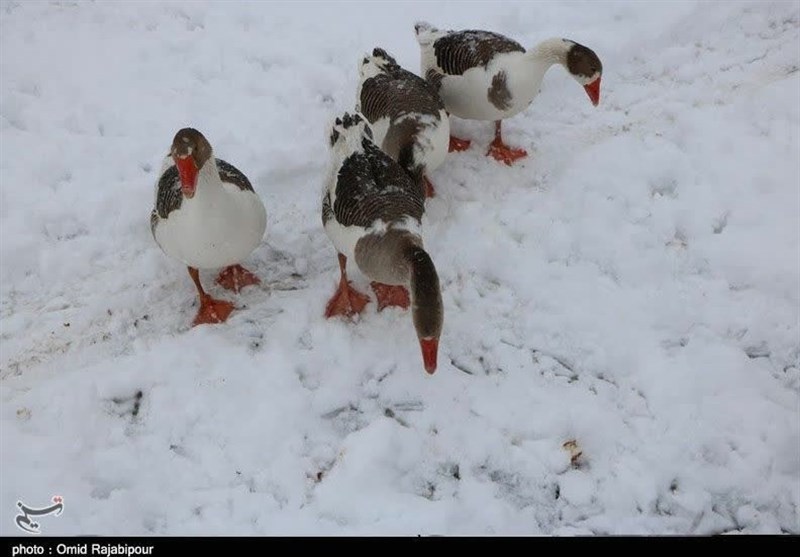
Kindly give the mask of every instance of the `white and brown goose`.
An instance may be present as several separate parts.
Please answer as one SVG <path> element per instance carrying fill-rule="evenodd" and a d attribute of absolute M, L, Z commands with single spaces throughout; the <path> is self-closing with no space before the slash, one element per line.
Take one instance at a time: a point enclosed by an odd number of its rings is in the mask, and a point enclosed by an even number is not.
<path fill-rule="evenodd" d="M 198 291 L 200 308 L 193 325 L 224 322 L 234 308 L 233 303 L 212 298 L 202 287 L 199 276 L 199 269 L 224 268 L 216 282 L 223 287 L 237 292 L 245 286 L 260 283 L 259 279 L 239 264 L 261 243 L 266 227 L 266 210 L 261 200 L 244 174 L 232 165 L 215 157 L 208 140 L 197 129 L 185 128 L 176 133 L 156 186 L 155 206 L 151 214 L 151 230 L 156 242 L 165 253 L 188 266 L 189 273 Z"/>
<path fill-rule="evenodd" d="M 322 221 L 327 234 L 337 250 L 340 269 L 340 281 L 337 290 L 326 306 L 326 317 L 355 314 L 363 310 L 370 299 L 354 289 L 347 279 L 346 266 L 348 260 L 353 260 L 360 271 L 371 280 L 378 302 L 379 310 L 390 305 L 408 308 L 410 302 L 413 321 L 420 344 L 425 371 L 432 374 L 436 370 L 438 346 L 443 320 L 443 307 L 438 276 L 433 262 L 424 248 L 420 230 L 425 198 L 421 184 L 374 143 L 371 128 L 362 115 L 346 113 L 333 124 L 330 137 L 331 165 L 322 201 Z"/>
<path fill-rule="evenodd" d="M 528 154 L 526 150 L 510 148 L 502 141 L 501 126 L 502 120 L 512 117 L 528 107 L 539 92 L 545 74 L 552 65 L 559 64 L 582 86 L 595 106 L 599 103 L 602 64 L 595 52 L 585 46 L 564 38 L 548 39 L 528 50 L 514 40 L 494 32 L 478 30 L 439 30 L 427 23 L 421 22 L 414 27 L 421 50 L 421 63 L 422 73 L 438 92 L 448 112 L 460 118 L 495 122 L 495 138 L 486 154 L 509 165 Z M 470 141 L 451 137 L 450 151 L 460 151 L 469 148 Z"/>
<path fill-rule="evenodd" d="M 430 173 L 442 164 L 448 152 L 450 129 L 448 116 L 442 101 L 426 80 L 401 67 L 391 55 L 381 48 L 375 48 L 370 56 L 364 56 L 359 67 L 360 79 L 357 95 L 356 110 L 366 117 L 374 134 L 374 142 L 412 174 L 422 173 L 426 197 L 434 196 L 434 189 L 428 177 Z"/>

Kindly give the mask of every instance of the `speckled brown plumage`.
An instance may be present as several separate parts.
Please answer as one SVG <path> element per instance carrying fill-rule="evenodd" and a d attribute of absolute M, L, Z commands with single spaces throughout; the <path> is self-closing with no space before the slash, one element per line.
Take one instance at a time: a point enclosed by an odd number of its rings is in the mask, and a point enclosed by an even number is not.
<path fill-rule="evenodd" d="M 369 121 L 373 122 L 385 117 L 398 119 L 409 113 L 426 114 L 437 117 L 444 106 L 438 95 L 433 92 L 429 84 L 421 78 L 402 69 L 405 74 L 380 74 L 365 80 L 362 86 L 360 99 L 361 111 Z"/>
<path fill-rule="evenodd" d="M 372 124 L 383 119 L 388 119 L 390 124 L 380 146 L 382 149 L 411 173 L 423 173 L 423 162 L 415 159 L 414 146 L 425 141 L 421 135 L 426 133 L 432 124 L 440 120 L 444 105 L 438 94 L 427 81 L 398 65 L 393 57 L 383 49 L 375 48 L 372 56 L 381 60 L 382 73 L 366 79 L 362 82 L 359 100 L 360 111 Z"/>
<path fill-rule="evenodd" d="M 401 221 L 408 217 L 420 221 L 424 211 L 424 194 L 421 183 L 417 181 L 400 166 L 368 139 L 362 141 L 363 152 L 355 152 L 345 159 L 341 166 L 336 179 L 335 202 L 331 207 L 330 194 L 326 195 L 323 201 L 322 213 L 323 223 L 335 217 L 342 226 L 370 227 L 377 220 L 388 223 Z"/>
<path fill-rule="evenodd" d="M 462 75 L 468 70 L 475 67 L 485 67 L 497 54 L 513 52 L 525 53 L 525 48 L 517 42 L 500 34 L 487 31 L 473 30 L 466 30 L 450 33 L 437 39 L 434 43 L 434 50 L 437 64 L 446 75 Z"/>

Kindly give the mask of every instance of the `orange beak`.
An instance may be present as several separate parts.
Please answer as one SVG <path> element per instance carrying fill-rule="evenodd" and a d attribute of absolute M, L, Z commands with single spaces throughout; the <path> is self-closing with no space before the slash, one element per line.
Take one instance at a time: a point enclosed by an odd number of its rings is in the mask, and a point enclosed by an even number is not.
<path fill-rule="evenodd" d="M 432 374 L 436 371 L 438 346 L 439 338 L 421 338 L 420 343 L 425 369 L 428 374 Z"/>
<path fill-rule="evenodd" d="M 590 99 L 594 106 L 596 106 L 599 104 L 600 94 L 600 89 L 601 77 L 599 77 L 591 83 L 584 86 L 585 89 Z"/>
<path fill-rule="evenodd" d="M 198 171 L 195 161 L 191 156 L 186 156 L 182 158 L 178 157 L 174 157 L 175 162 L 178 169 L 181 182 L 181 188 L 184 195 L 188 198 L 193 197 L 197 183 Z"/>

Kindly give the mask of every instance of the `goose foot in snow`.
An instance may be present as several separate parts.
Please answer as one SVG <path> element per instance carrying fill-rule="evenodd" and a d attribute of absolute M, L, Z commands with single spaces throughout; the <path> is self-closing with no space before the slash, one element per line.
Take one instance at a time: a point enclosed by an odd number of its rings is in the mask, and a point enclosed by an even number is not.
<path fill-rule="evenodd" d="M 388 285 L 372 281 L 371 285 L 376 295 L 378 303 L 378 311 L 391 306 L 395 306 L 406 310 L 410 305 L 410 299 L 408 290 L 404 286 L 394 285 Z"/>
<path fill-rule="evenodd" d="M 496 160 L 510 166 L 515 162 L 520 159 L 527 157 L 528 153 L 523 149 L 514 149 L 504 144 L 501 140 L 495 139 L 490 145 L 487 156 L 491 156 Z"/>
<path fill-rule="evenodd" d="M 471 144 L 470 140 L 461 139 L 451 135 L 449 145 L 449 152 L 460 152 L 468 150 Z"/>
<path fill-rule="evenodd" d="M 225 268 L 220 274 L 216 281 L 222 287 L 237 293 L 246 286 L 260 284 L 260 279 L 255 275 L 240 265 L 236 264 Z"/>
<path fill-rule="evenodd" d="M 232 303 L 226 301 L 215 299 L 208 295 L 200 297 L 201 305 L 200 309 L 194 320 L 193 326 L 204 324 L 215 324 L 225 322 L 235 307 Z"/>

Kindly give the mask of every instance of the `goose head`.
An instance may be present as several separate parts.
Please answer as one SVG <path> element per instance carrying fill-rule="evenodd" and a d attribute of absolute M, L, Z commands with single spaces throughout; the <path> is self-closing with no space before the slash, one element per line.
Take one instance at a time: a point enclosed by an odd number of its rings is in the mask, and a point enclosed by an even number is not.
<path fill-rule="evenodd" d="M 208 141 L 201 132 L 193 128 L 183 128 L 176 133 L 170 150 L 170 154 L 178 170 L 183 195 L 187 198 L 192 198 L 195 194 L 199 172 L 212 156 L 212 149 Z"/>
<path fill-rule="evenodd" d="M 576 42 L 565 39 L 567 45 L 566 60 L 564 65 L 569 73 L 579 84 L 583 86 L 593 105 L 598 106 L 600 95 L 600 86 L 603 68 L 600 59 L 594 51 Z"/>

